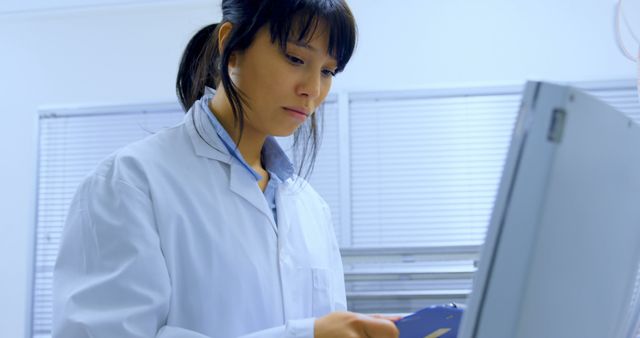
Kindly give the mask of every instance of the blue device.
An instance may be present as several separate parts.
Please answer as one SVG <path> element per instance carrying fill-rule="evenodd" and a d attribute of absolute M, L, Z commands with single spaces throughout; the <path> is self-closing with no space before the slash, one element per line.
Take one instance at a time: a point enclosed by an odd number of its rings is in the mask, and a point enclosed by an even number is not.
<path fill-rule="evenodd" d="M 449 305 L 440 305 L 428 307 L 418 311 L 399 320 L 395 323 L 400 333 L 400 338 L 456 338 L 458 334 L 458 330 L 463 312 L 463 309 L 454 304 Z"/>

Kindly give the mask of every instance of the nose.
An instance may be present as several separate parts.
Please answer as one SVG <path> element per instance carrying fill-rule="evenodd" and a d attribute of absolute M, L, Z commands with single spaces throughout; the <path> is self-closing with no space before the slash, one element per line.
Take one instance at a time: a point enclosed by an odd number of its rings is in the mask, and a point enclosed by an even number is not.
<path fill-rule="evenodd" d="M 301 79 L 297 87 L 297 94 L 301 96 L 306 96 L 307 99 L 314 100 L 319 97 L 321 89 L 321 72 L 311 71 L 305 74 Z"/>

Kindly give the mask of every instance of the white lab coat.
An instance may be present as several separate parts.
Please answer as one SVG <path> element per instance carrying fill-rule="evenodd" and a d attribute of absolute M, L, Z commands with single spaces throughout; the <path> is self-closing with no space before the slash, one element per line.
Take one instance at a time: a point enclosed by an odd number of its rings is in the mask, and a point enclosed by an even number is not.
<path fill-rule="evenodd" d="M 327 204 L 303 179 L 288 179 L 276 192 L 277 226 L 265 198 L 254 178 L 238 161 L 233 159 L 216 134 L 208 119 L 205 97 L 195 104 L 181 124 L 126 147 L 106 159 L 80 186 L 70 208 L 54 273 L 54 318 L 53 337 L 58 338 L 106 337 L 113 338 L 153 337 L 174 338 L 236 337 L 248 334 L 252 337 L 313 337 L 313 319 L 336 310 L 346 310 L 346 303 L 342 264 Z"/>

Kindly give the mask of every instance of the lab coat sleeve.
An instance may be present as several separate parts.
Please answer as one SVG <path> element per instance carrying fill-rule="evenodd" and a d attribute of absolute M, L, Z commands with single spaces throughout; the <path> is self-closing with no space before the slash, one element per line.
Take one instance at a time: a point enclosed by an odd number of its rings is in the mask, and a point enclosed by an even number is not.
<path fill-rule="evenodd" d="M 315 318 L 304 318 L 306 319 L 294 320 L 289 320 L 286 325 L 276 327 L 259 331 L 238 337 L 239 338 L 314 338 L 314 326 Z M 156 338 L 210 338 L 207 336 L 195 333 L 191 331 L 175 327 L 168 326 L 164 326 L 160 331 Z"/>
<path fill-rule="evenodd" d="M 151 202 L 148 193 L 118 178 L 93 175 L 85 180 L 74 197 L 67 219 L 54 272 L 54 311 L 53 338 L 103 338 L 137 338 L 162 336 L 162 332 L 171 332 L 173 328 L 165 327 L 170 304 L 171 286 L 155 225 Z M 192 331 L 176 329 L 182 338 L 206 338 L 206 336 Z"/>
<path fill-rule="evenodd" d="M 245 335 L 239 338 L 314 338 L 314 326 L 315 318 L 304 318 L 306 319 L 293 320 L 289 320 L 286 325 L 272 328 Z"/>

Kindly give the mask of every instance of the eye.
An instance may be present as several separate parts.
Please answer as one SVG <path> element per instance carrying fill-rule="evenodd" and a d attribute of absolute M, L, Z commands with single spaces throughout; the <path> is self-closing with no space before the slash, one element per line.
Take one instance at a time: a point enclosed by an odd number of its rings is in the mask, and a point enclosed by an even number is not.
<path fill-rule="evenodd" d="M 285 52 L 285 56 L 291 63 L 300 65 L 304 64 L 304 61 L 299 58 L 289 54 L 287 54 Z"/>
<path fill-rule="evenodd" d="M 334 77 L 336 76 L 336 72 L 334 71 L 328 70 L 330 69 L 326 69 L 322 71 L 323 76 L 328 77 Z"/>

